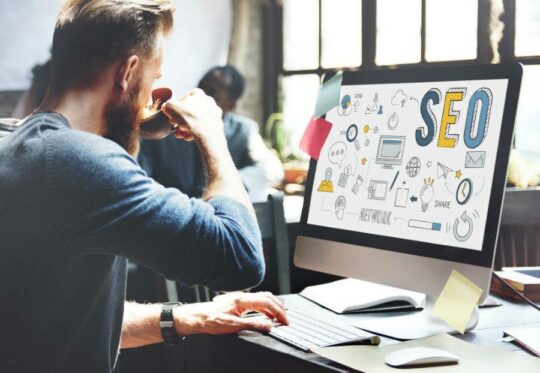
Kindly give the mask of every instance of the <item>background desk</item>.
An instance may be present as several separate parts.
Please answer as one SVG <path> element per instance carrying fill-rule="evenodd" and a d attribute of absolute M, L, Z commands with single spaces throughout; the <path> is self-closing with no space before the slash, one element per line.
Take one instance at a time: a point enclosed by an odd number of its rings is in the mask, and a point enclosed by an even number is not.
<path fill-rule="evenodd" d="M 189 339 L 180 353 L 184 354 L 183 367 L 179 367 L 178 372 L 187 372 L 191 373 L 200 372 L 255 372 L 259 373 L 282 372 L 352 372 L 349 368 L 339 365 L 312 353 L 305 353 L 262 334 L 251 332 L 244 332 L 237 336 L 198 336 Z M 516 351 L 516 353 L 527 353 L 512 343 L 501 342 L 504 329 L 510 326 L 540 326 L 540 313 L 529 306 L 501 300 L 502 306 L 480 310 L 480 323 L 474 331 L 458 338 L 474 343 Z M 289 295 L 281 297 L 289 304 L 305 304 L 314 308 L 319 312 L 334 314 L 321 308 L 297 295 Z M 361 317 L 361 315 L 339 315 L 338 317 L 350 322 Z M 398 341 L 383 336 L 381 344 L 397 343 Z"/>

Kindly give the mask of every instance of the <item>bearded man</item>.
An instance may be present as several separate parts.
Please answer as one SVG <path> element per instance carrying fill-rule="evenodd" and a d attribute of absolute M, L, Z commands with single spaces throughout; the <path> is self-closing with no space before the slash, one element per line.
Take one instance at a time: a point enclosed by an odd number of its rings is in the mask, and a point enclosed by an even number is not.
<path fill-rule="evenodd" d="M 146 305 L 125 303 L 126 258 L 139 262 L 171 278 L 190 284 L 201 284 L 224 290 L 248 288 L 261 281 L 264 271 L 260 234 L 251 205 L 227 149 L 220 110 L 213 100 L 196 89 L 181 99 L 167 102 L 162 109 L 173 123 L 177 125 L 176 137 L 196 141 L 208 170 L 209 182 L 202 199 L 190 199 L 177 190 L 164 188 L 148 177 L 135 160 L 139 145 L 139 126 L 144 106 L 149 100 L 154 80 L 159 78 L 163 54 L 163 40 L 173 26 L 173 8 L 167 0 L 72 0 L 65 3 L 59 14 L 54 34 L 52 52 L 52 78 L 45 100 L 34 113 L 22 121 L 14 133 L 0 140 L 0 332 L 0 371 L 9 372 L 109 372 L 113 370 L 119 349 L 177 340 L 195 333 L 223 334 L 246 329 L 269 331 L 271 321 L 240 317 L 252 309 L 284 323 L 288 322 L 282 304 L 270 294 L 227 294 L 207 303 L 188 305 Z"/>

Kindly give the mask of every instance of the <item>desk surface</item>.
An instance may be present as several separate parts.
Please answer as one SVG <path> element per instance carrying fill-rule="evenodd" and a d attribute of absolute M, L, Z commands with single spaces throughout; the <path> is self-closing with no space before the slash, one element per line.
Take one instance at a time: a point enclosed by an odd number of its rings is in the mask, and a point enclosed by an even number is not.
<path fill-rule="evenodd" d="M 268 336 L 252 332 L 243 332 L 236 336 L 221 336 L 217 337 L 199 336 L 191 341 L 186 347 L 185 353 L 187 358 L 185 370 L 187 372 L 304 372 L 351 372 L 352 370 L 332 362 L 313 353 L 305 353 L 278 341 Z M 504 329 L 511 326 L 540 326 L 540 313 L 529 306 L 501 300 L 502 306 L 491 308 L 480 309 L 480 320 L 478 326 L 473 332 L 457 337 L 476 344 L 496 347 L 521 353 L 527 353 L 514 344 L 501 341 Z M 305 306 L 314 307 L 314 311 L 329 314 L 349 322 L 362 318 L 362 314 L 350 315 L 337 315 L 297 295 L 282 296 L 286 303 Z M 398 341 L 385 337 L 381 337 L 381 344 L 399 343 Z"/>

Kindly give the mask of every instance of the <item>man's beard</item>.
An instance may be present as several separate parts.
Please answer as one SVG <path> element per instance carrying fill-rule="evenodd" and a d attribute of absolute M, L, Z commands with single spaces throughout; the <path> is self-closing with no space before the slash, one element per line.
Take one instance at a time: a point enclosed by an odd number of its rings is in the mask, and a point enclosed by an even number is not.
<path fill-rule="evenodd" d="M 115 142 L 125 149 L 128 153 L 134 157 L 138 155 L 140 144 L 140 139 L 138 127 L 142 119 L 143 113 L 142 109 L 139 104 L 139 96 L 140 84 L 136 83 L 133 87 L 119 102 L 109 103 L 105 111 L 105 115 L 107 130 L 105 137 Z"/>

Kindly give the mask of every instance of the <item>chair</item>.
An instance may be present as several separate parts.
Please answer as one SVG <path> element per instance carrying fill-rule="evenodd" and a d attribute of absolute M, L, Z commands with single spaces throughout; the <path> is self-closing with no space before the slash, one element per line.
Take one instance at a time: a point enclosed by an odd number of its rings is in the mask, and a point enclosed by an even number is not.
<path fill-rule="evenodd" d="M 261 232 L 263 243 L 265 243 L 265 256 L 270 260 L 267 260 L 267 273 L 274 273 L 277 280 L 277 286 L 273 286 L 275 294 L 291 294 L 291 265 L 291 257 L 287 227 L 283 207 L 283 193 L 276 193 L 268 196 L 268 201 L 254 204 L 254 207 Z"/>

